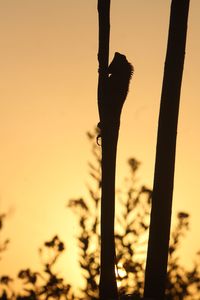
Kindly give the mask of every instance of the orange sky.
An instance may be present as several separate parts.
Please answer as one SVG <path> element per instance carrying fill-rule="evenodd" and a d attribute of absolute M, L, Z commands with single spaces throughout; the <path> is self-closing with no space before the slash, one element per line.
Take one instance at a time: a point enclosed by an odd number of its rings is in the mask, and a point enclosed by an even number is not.
<path fill-rule="evenodd" d="M 85 194 L 88 171 L 87 163 L 91 154 L 85 133 L 93 128 L 98 121 L 96 97 L 97 79 L 97 20 L 96 1 L 68 0 L 0 0 L 0 131 L 0 212 L 11 211 L 7 220 L 3 236 L 11 238 L 11 243 L 1 262 L 1 273 L 16 274 L 19 269 L 39 264 L 37 249 L 44 241 L 49 239 L 56 233 L 66 242 L 67 254 L 59 267 L 63 273 L 71 265 L 69 279 L 75 281 L 78 275 L 77 269 L 73 267 L 77 257 L 70 254 L 75 251 L 75 242 L 70 242 L 77 230 L 73 215 L 65 209 L 67 200 Z M 125 54 L 135 67 L 135 72 L 127 101 L 123 110 L 118 150 L 117 181 L 118 186 L 126 172 L 126 160 L 130 157 L 135 157 L 142 162 L 138 177 L 142 182 L 152 187 L 159 105 L 166 46 L 170 6 L 171 1 L 145 0 L 136 1 L 130 0 L 123 1 L 113 0 L 111 8 L 111 58 L 116 50 Z M 200 106 L 199 96 L 200 44 L 199 32 L 200 24 L 199 14 L 200 8 L 200 0 L 191 0 L 186 57 L 182 90 L 177 146 L 176 171 L 174 193 L 174 214 L 181 209 L 191 213 L 191 230 L 183 245 L 184 260 L 189 263 L 190 259 L 200 247 L 199 237 L 199 226 L 200 192 L 199 188 L 200 146 L 199 140 L 200 124 L 199 116 Z"/>

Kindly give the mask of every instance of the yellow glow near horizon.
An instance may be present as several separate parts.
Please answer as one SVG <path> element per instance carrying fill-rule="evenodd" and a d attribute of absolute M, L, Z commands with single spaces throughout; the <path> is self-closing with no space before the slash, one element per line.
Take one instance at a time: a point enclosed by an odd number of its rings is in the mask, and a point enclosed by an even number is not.
<path fill-rule="evenodd" d="M 96 97 L 97 81 L 97 43 L 98 37 L 96 1 L 66 0 L 19 0 L 1 0 L 0 5 L 0 46 L 1 50 L 0 63 L 0 135 L 1 142 L 0 153 L 0 213 L 11 209 L 12 213 L 8 219 L 2 235 L 11 239 L 8 251 L 3 254 L 3 259 L 0 263 L 1 274 L 9 273 L 14 277 L 18 270 L 31 266 L 36 269 L 40 264 L 37 250 L 43 242 L 57 233 L 66 244 L 66 254 L 59 264 L 59 270 L 66 275 L 67 279 L 78 286 L 81 279 L 78 268 L 76 242 L 74 238 L 77 232 L 77 225 L 72 213 L 65 209 L 67 200 L 88 194 L 85 187 L 88 174 L 87 163 L 91 155 L 85 133 L 98 123 L 98 114 Z M 115 51 L 123 52 L 136 69 L 122 116 L 117 161 L 117 187 L 121 184 L 123 178 L 127 171 L 126 160 L 133 156 L 142 162 L 138 175 L 138 180 L 152 187 L 160 95 L 167 39 L 170 5 L 171 0 L 161 1 L 154 0 L 150 1 L 114 0 L 111 6 L 111 38 L 110 59 Z M 191 231 L 183 244 L 182 252 L 187 265 L 199 247 L 199 203 L 200 193 L 199 188 L 200 144 L 198 138 L 200 129 L 199 114 L 200 109 L 199 92 L 200 46 L 199 31 L 200 21 L 199 17 L 200 5 L 199 0 L 192 0 L 190 10 L 186 56 L 182 91 L 177 146 L 176 172 L 175 177 L 173 215 L 180 209 L 191 213 Z"/>

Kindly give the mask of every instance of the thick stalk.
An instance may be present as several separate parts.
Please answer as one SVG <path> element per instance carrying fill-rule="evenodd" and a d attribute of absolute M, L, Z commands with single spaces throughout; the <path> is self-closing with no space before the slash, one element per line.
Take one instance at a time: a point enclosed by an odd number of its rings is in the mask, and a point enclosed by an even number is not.
<path fill-rule="evenodd" d="M 151 215 L 149 239 L 145 278 L 145 282 L 144 297 L 158 300 L 164 299 L 167 268 L 169 241 L 171 220 L 172 201 L 174 176 L 177 128 L 179 107 L 181 86 L 184 62 L 189 4 L 189 0 L 173 0 L 171 6 L 171 10 L 169 32 L 162 91 L 158 130 L 155 168 Z"/>
<path fill-rule="evenodd" d="M 101 208 L 101 252 L 100 275 L 100 281 L 99 292 L 101 300 L 117 299 L 117 287 L 115 275 L 115 253 L 114 230 L 115 199 L 115 176 L 116 156 L 116 152 L 118 136 L 118 127 L 114 129 L 109 126 L 102 126 L 101 132 L 102 148 L 102 185 Z M 98 90 L 98 102 L 100 121 L 102 124 L 109 123 L 108 116 L 104 116 L 105 105 L 108 105 L 108 89 L 107 91 L 108 73 L 109 47 L 110 23 L 110 0 L 98 0 L 99 31 L 99 46 L 98 53 L 99 67 Z"/>
<path fill-rule="evenodd" d="M 115 203 L 115 180 L 116 158 L 119 125 L 111 128 L 109 127 L 102 130 L 102 187 L 101 210 L 101 261 L 100 284 L 100 300 L 117 299 L 118 295 L 117 288 L 115 273 L 115 252 L 114 229 Z"/>

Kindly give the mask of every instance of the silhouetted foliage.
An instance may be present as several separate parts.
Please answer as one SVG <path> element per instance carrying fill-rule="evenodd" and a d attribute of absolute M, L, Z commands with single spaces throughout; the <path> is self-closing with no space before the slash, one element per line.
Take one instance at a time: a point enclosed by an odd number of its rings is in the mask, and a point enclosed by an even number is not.
<path fill-rule="evenodd" d="M 33 271 L 29 268 L 19 271 L 18 278 L 22 281 L 23 287 L 23 291 L 19 293 L 15 293 L 10 283 L 14 280 L 8 276 L 2 276 L 0 280 L 1 284 L 3 287 L 3 291 L 0 299 L 4 299 L 31 300 L 38 299 L 42 300 L 53 299 L 64 299 L 75 300 L 77 299 L 73 293 L 71 285 L 67 284 L 61 276 L 54 271 L 54 267 L 57 260 L 65 248 L 64 243 L 60 240 L 58 236 L 54 236 L 51 240 L 44 243 L 43 247 L 39 249 L 39 253 L 41 257 L 43 270 L 41 271 Z M 45 259 L 46 255 L 48 257 Z"/>
<path fill-rule="evenodd" d="M 73 199 L 68 202 L 68 207 L 74 211 L 77 217 L 79 225 L 79 232 L 76 238 L 78 243 L 79 251 L 79 262 L 85 282 L 85 287 L 81 290 L 82 296 L 77 296 L 77 292 L 55 271 L 56 263 L 60 256 L 64 252 L 65 248 L 64 244 L 57 235 L 50 240 L 45 242 L 39 250 L 39 254 L 42 262 L 42 271 L 34 271 L 29 268 L 19 271 L 18 276 L 23 285 L 23 290 L 19 293 L 15 292 L 13 286 L 13 279 L 8 276 L 4 275 L 0 277 L 0 299 L 18 300 L 35 299 L 41 300 L 52 299 L 57 299 L 78 300 L 82 299 L 93 300 L 98 299 L 98 287 L 100 266 L 99 265 L 100 249 L 99 245 L 100 241 L 99 231 L 100 231 L 99 217 L 100 195 L 100 164 L 101 160 L 99 147 L 96 143 L 97 132 L 92 133 L 90 131 L 87 135 L 92 147 L 93 161 L 89 162 L 90 176 L 94 182 L 88 185 L 88 195 L 87 199 L 81 197 L 77 199 Z M 136 176 L 140 164 L 136 159 L 132 158 L 128 160 L 129 172 L 131 173 L 125 179 L 124 188 L 117 191 L 117 199 L 118 205 L 116 223 L 116 263 L 118 271 L 116 270 L 118 286 L 122 300 L 141 300 L 144 286 L 144 271 L 146 254 L 151 196 L 151 189 L 143 185 L 139 186 Z M 178 250 L 189 226 L 189 215 L 184 212 L 177 213 L 177 223 L 171 235 L 169 254 L 166 300 L 200 300 L 200 251 L 197 255 L 190 270 L 188 270 L 180 263 Z"/>
<path fill-rule="evenodd" d="M 1 253 L 6 250 L 9 242 L 9 239 L 7 239 L 3 241 L 0 240 L 0 253 Z M 0 215 L 0 231 L 2 230 L 4 223 L 6 215 L 5 213 L 1 214 Z M 1 257 L 0 255 L 0 259 L 1 261 Z"/>
<path fill-rule="evenodd" d="M 121 297 L 124 295 L 122 299 L 141 299 L 144 286 L 144 272 L 146 253 L 150 213 L 150 207 L 152 191 L 144 185 L 138 186 L 136 176 L 140 163 L 132 157 L 128 162 L 130 173 L 125 180 L 124 190 L 117 190 L 117 200 L 120 207 L 116 220 L 116 269 L 118 285 Z M 100 195 L 99 187 L 101 186 L 100 177 L 100 164 L 101 160 L 99 147 L 94 141 L 98 133 L 93 133 L 89 132 L 87 135 L 92 145 L 92 152 L 94 157 L 94 161 L 89 163 L 90 174 L 93 181 L 92 187 L 88 184 L 89 197 L 86 199 L 81 198 L 69 201 L 68 207 L 74 210 L 79 220 L 80 231 L 78 236 L 79 256 L 79 260 L 83 275 L 86 284 L 83 290 L 83 299 L 98 299 L 99 261 L 99 244 L 100 240 L 99 231 L 99 217 Z M 196 299 L 200 299 L 200 266 L 198 254 L 191 271 L 187 270 L 180 264 L 178 250 L 182 239 L 188 229 L 189 219 L 189 214 L 183 212 L 177 213 L 177 224 L 172 233 L 171 238 L 169 252 L 169 260 L 167 280 L 167 300 Z M 131 293 L 131 296 L 126 295 Z"/>

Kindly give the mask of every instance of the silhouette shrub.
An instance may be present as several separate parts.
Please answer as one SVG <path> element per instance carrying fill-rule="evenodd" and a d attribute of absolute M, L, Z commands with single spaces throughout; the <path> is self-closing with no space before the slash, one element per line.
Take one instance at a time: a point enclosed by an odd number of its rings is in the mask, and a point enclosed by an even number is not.
<path fill-rule="evenodd" d="M 80 291 L 83 296 L 77 296 L 77 291 L 61 277 L 55 271 L 56 262 L 65 250 L 65 246 L 58 236 L 54 236 L 51 240 L 45 242 L 43 246 L 39 249 L 39 253 L 42 263 L 42 271 L 33 271 L 29 268 L 19 271 L 18 278 L 23 282 L 23 289 L 20 293 L 14 292 L 13 279 L 8 276 L 4 275 L 0 277 L 0 299 L 19 300 L 31 299 L 29 300 L 57 299 L 78 300 L 82 299 L 93 300 L 98 299 L 98 287 L 100 268 L 99 264 L 100 252 L 99 244 L 100 242 L 100 219 L 99 214 L 101 181 L 100 166 L 101 160 L 99 147 L 96 143 L 96 136 L 99 134 L 95 131 L 86 133 L 92 148 L 93 160 L 89 164 L 89 172 L 92 182 L 87 185 L 88 189 L 88 196 L 86 199 L 82 197 L 70 200 L 67 205 L 69 209 L 73 210 L 77 217 L 79 232 L 76 238 L 79 249 L 78 258 L 85 284 L 84 288 Z M 152 191 L 144 185 L 139 186 L 136 176 L 140 163 L 134 158 L 128 159 L 129 174 L 125 179 L 123 189 L 117 190 L 117 199 L 118 207 L 116 217 L 116 272 L 119 291 L 122 299 L 133 300 L 142 299 L 142 295 L 144 286 L 144 272 L 150 213 L 150 208 Z M 200 251 L 197 255 L 190 270 L 188 270 L 180 263 L 178 250 L 182 240 L 189 228 L 189 214 L 180 211 L 177 215 L 176 225 L 172 232 L 170 242 L 166 296 L 166 300 L 200 300 Z M 0 246 L 0 252 L 4 251 L 9 241 L 5 241 Z M 0 230 L 2 230 L 5 215 L 0 215 Z"/>
<path fill-rule="evenodd" d="M 118 207 L 116 219 L 116 232 L 115 236 L 116 248 L 116 270 L 118 286 L 122 299 L 142 299 L 144 284 L 144 272 L 150 215 L 150 208 L 152 192 L 146 185 L 139 186 L 136 177 L 140 162 L 134 158 L 128 159 L 129 175 L 126 179 L 122 190 L 117 190 L 117 197 Z M 89 162 L 89 174 L 93 181 L 93 185 L 88 185 L 88 189 L 89 195 L 87 199 L 80 198 L 69 201 L 68 207 L 74 211 L 78 219 L 80 231 L 77 238 L 79 249 L 79 261 L 83 276 L 85 280 L 85 287 L 82 291 L 83 295 L 83 299 L 98 299 L 98 285 L 100 268 L 99 264 L 100 254 L 100 250 L 99 246 L 100 240 L 99 226 L 100 222 L 99 213 L 101 180 L 100 167 L 101 159 L 99 146 L 96 144 L 95 139 L 99 132 L 88 132 L 87 136 L 92 146 L 93 162 Z M 200 265 L 198 252 L 190 271 L 186 270 L 181 264 L 179 258 L 179 250 L 181 241 L 189 227 L 189 215 L 185 212 L 178 212 L 176 225 L 172 232 L 170 241 L 168 269 L 166 291 L 166 300 L 200 299 Z"/>

